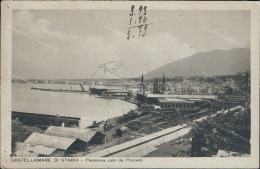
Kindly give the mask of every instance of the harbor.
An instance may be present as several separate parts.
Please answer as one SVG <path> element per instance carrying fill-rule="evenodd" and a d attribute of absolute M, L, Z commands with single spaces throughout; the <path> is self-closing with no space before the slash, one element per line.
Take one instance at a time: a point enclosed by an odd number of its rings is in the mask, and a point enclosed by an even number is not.
<path fill-rule="evenodd" d="M 63 90 L 67 89 L 69 90 L 71 85 L 75 90 L 80 90 L 80 85 L 76 85 L 36 84 L 38 85 L 32 84 L 16 83 L 12 85 L 13 91 L 12 93 L 13 97 L 12 111 L 21 112 L 59 116 L 77 117 L 81 119 L 82 127 L 86 127 L 92 125 L 94 121 L 100 121 L 105 120 L 125 114 L 132 109 L 136 109 L 136 105 L 119 99 L 105 99 L 97 97 L 97 95 L 83 94 L 79 92 L 73 93 L 45 91 L 39 90 L 33 90 L 30 88 L 36 86 L 40 88 L 49 88 L 59 90 L 62 88 Z M 83 86 L 87 91 L 89 86 L 85 85 Z"/>
<path fill-rule="evenodd" d="M 57 140 L 63 140 L 72 144 L 60 149 L 58 144 L 54 146 L 51 152 L 48 156 L 67 156 L 71 157 L 88 156 L 100 156 L 104 157 L 117 156 L 153 156 L 162 152 L 161 146 L 168 147 L 172 150 L 169 156 L 190 156 L 195 153 L 191 140 L 195 139 L 191 132 L 194 121 L 199 122 L 221 112 L 238 111 L 235 113 L 248 111 L 249 100 L 246 96 L 234 94 L 237 91 L 232 91 L 233 95 L 223 96 L 222 88 L 214 94 L 210 91 L 195 94 L 191 94 L 192 89 L 192 85 L 188 84 L 188 89 L 182 85 L 181 93 L 173 89 L 169 88 L 169 84 L 164 75 L 159 81 L 156 77 L 152 85 L 147 84 L 142 74 L 141 79 L 135 81 L 135 84 L 126 86 L 122 85 L 115 86 L 71 84 L 72 85 L 60 84 L 47 84 L 13 83 L 14 105 L 12 113 L 13 125 L 18 128 L 18 126 L 24 126 L 28 133 L 22 138 L 14 132 L 16 136 L 17 151 L 16 155 L 25 155 L 40 156 L 42 152 L 37 150 L 37 154 L 31 154 L 30 151 L 36 151 L 27 145 L 40 144 L 36 139 L 38 137 L 44 140 L 52 139 Z M 41 142 L 39 149 L 48 147 L 56 143 L 48 143 Z M 175 141 L 183 140 L 179 148 L 172 149 L 172 144 L 176 146 Z M 25 102 L 35 103 L 29 109 Z M 70 149 L 76 146 L 85 147 L 83 148 Z M 61 134 L 68 130 L 70 134 Z M 248 79 L 247 74 L 243 78 Z M 94 133 L 98 133 L 96 138 Z"/>
<path fill-rule="evenodd" d="M 5 20 L 10 22 L 3 22 L 3 53 L 1 99 L 2 128 L 1 146 L 2 168 L 34 168 L 41 167 L 62 168 L 67 167 L 82 168 L 86 167 L 93 168 L 170 168 L 174 167 L 181 168 L 205 168 L 214 167 L 221 168 L 232 167 L 236 168 L 255 167 L 258 156 L 257 126 L 259 102 L 258 93 L 258 50 L 256 25 L 258 10 L 250 3 L 237 4 L 222 2 L 217 3 L 155 2 L 132 2 L 110 3 L 80 2 L 76 4 L 68 2 L 60 5 L 55 2 L 38 7 L 38 3 L 24 3 L 3 4 Z"/>

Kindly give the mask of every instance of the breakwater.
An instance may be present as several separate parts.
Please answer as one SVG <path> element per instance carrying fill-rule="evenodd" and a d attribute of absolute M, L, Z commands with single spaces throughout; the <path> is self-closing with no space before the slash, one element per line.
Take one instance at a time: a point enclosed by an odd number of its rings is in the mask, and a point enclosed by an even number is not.
<path fill-rule="evenodd" d="M 80 118 L 75 117 L 71 117 L 63 116 L 42 114 L 32 113 L 22 112 L 12 111 L 12 119 L 17 119 L 25 125 L 28 125 L 40 127 L 47 127 L 51 125 L 56 126 L 61 126 L 62 124 L 63 123 L 65 127 L 78 126 L 80 125 Z"/>
<path fill-rule="evenodd" d="M 51 89 L 37 88 L 33 87 L 30 89 L 35 90 L 48 91 L 53 92 L 57 92 L 72 93 L 89 93 L 89 91 L 74 90 L 70 90 L 64 89 L 66 90 L 62 89 Z"/>

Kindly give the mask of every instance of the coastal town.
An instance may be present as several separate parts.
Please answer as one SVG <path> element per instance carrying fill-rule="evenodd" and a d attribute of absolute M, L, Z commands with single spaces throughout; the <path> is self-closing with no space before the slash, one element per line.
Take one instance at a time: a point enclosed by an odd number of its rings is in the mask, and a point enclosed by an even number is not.
<path fill-rule="evenodd" d="M 44 114 L 36 112 L 12 111 L 12 148 L 13 156 L 24 157 L 80 157 L 84 156 L 91 157 L 111 157 L 115 156 L 124 157 L 204 157 L 250 156 L 250 71 L 230 75 L 210 76 L 181 76 L 169 77 L 164 74 L 156 78 L 146 78 L 145 74 L 137 78 L 115 79 L 54 79 L 50 80 L 42 79 L 31 79 L 27 80 L 13 79 L 13 84 L 30 84 L 30 90 L 42 93 L 48 92 L 54 94 L 58 93 L 83 95 L 87 95 L 108 102 L 112 100 L 120 100 L 136 106 L 135 108 L 125 111 L 121 115 L 103 120 L 93 120 L 92 124 L 86 125 L 80 117 L 74 117 L 73 113 L 69 116 L 54 113 Z"/>

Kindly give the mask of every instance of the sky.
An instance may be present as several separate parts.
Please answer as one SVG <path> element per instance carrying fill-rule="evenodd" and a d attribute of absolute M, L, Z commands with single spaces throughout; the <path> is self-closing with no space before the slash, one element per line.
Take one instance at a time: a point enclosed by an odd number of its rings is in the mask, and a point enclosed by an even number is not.
<path fill-rule="evenodd" d="M 247 48 L 250 49 L 250 11 L 218 11 L 206 10 L 202 11 L 196 10 L 150 10 L 147 8 L 147 23 L 152 23 L 147 30 L 145 36 L 141 37 L 136 36 L 127 40 L 130 15 L 129 17 L 130 10 L 13 10 L 13 18 L 12 70 L 14 79 L 75 79 L 98 78 L 107 78 L 122 77 L 106 72 L 110 68 L 102 66 L 107 63 L 120 62 L 125 69 L 122 70 L 125 76 L 138 76 L 149 72 L 163 65 L 192 55 L 198 52 L 205 52 L 217 49 Z"/>

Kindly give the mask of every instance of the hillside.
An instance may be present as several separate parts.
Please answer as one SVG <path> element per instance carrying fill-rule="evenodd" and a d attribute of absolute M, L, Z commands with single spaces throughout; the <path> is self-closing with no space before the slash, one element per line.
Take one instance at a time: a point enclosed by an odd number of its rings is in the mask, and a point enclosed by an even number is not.
<path fill-rule="evenodd" d="M 230 75 L 245 71 L 250 70 L 250 50 L 243 48 L 236 48 L 229 50 L 223 50 L 219 49 L 207 52 L 197 53 L 189 57 L 179 60 L 170 63 L 162 66 L 146 74 L 147 79 L 148 78 L 160 77 L 164 74 L 167 76 L 186 76 L 209 75 Z"/>

